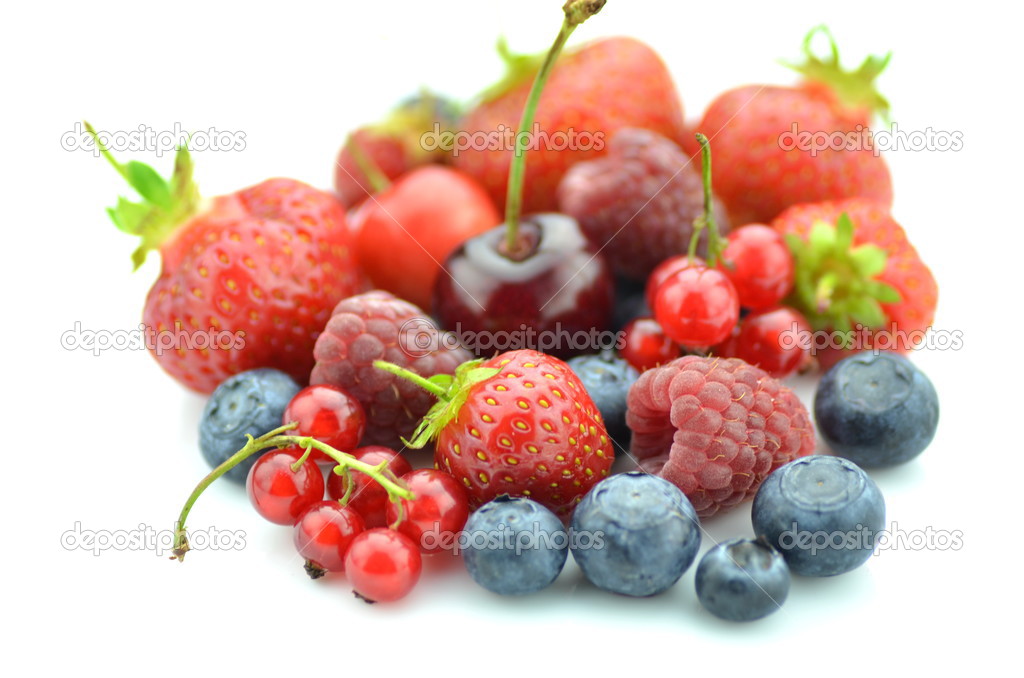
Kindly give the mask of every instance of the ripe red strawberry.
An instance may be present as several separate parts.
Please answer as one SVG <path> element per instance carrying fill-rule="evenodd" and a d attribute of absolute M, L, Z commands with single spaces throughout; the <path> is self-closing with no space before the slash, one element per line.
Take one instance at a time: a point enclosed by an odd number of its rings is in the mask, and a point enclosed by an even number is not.
<path fill-rule="evenodd" d="M 871 111 L 885 111 L 887 103 L 874 89 L 872 82 L 889 60 L 870 56 L 856 72 L 841 71 L 834 42 L 832 55 L 824 61 L 810 53 L 809 42 L 819 29 L 814 29 L 803 45 L 809 61 L 799 69 L 807 80 L 797 87 L 751 85 L 730 90 L 711 103 L 697 129 L 714 141 L 716 158 L 713 176 L 715 191 L 725 204 L 735 224 L 766 223 L 793 204 L 862 196 L 887 205 L 892 201 L 891 177 L 885 161 L 874 151 L 867 128 Z"/>
<path fill-rule="evenodd" d="M 906 236 L 904 229 L 894 220 L 885 206 L 860 199 L 792 206 L 772 222 L 772 227 L 786 236 L 795 259 L 795 285 L 789 303 L 803 312 L 814 330 L 848 332 L 860 325 L 868 330 L 857 335 L 853 342 L 845 342 L 849 348 L 875 348 L 905 352 L 914 348 L 933 321 L 937 303 L 938 289 L 934 277 Z M 812 346 L 822 367 L 827 367 L 845 354 L 847 349 L 822 348 L 823 342 Z"/>
<path fill-rule="evenodd" d="M 627 424 L 632 431 L 631 452 L 639 461 L 642 469 L 673 482 L 687 495 L 700 517 L 707 517 L 751 497 L 770 472 L 796 458 L 813 452 L 816 438 L 810 416 L 796 395 L 764 371 L 738 359 L 686 356 L 643 373 L 628 392 Z"/>
<path fill-rule="evenodd" d="M 333 197 L 292 179 L 273 179 L 201 205 L 192 176 L 192 163 L 187 149 L 179 149 L 170 181 L 163 180 L 152 168 L 137 162 L 118 163 L 104 147 L 103 153 L 144 199 L 136 203 L 120 198 L 116 207 L 107 210 L 118 228 L 143 240 L 132 256 L 137 269 L 151 249 L 160 250 L 162 273 L 149 292 L 143 314 L 147 344 L 162 368 L 184 385 L 207 394 L 231 374 L 259 367 L 277 367 L 303 384 L 313 363 L 312 347 L 334 304 L 357 290 L 362 283 L 350 247 L 343 209 Z"/>
<path fill-rule="evenodd" d="M 671 138 L 678 138 L 682 132 L 682 106 L 667 68 L 652 48 L 632 38 L 612 37 L 587 43 L 563 55 L 552 72 L 540 100 L 535 125 L 539 137 L 529 146 L 530 160 L 526 169 L 523 213 L 557 210 L 556 189 L 566 170 L 574 163 L 601 154 L 607 142 L 616 131 L 624 127 L 645 128 Z M 505 55 L 511 67 L 504 81 L 484 94 L 481 102 L 464 117 L 458 126 L 468 140 L 485 139 L 487 143 L 458 151 L 453 160 L 455 166 L 478 179 L 486 188 L 500 209 L 504 209 L 510 162 L 515 152 L 511 137 L 517 128 L 539 60 Z M 545 132 L 548 143 L 539 136 Z"/>
<path fill-rule="evenodd" d="M 411 446 L 416 448 L 435 438 L 435 467 L 448 472 L 465 485 L 473 508 L 504 494 L 530 497 L 566 518 L 590 488 L 609 473 L 615 454 L 600 414 L 575 373 L 561 360 L 536 351 L 524 349 L 503 353 L 487 361 L 472 361 L 459 367 L 454 378 L 417 382 L 437 395 L 440 400 L 421 425 Z M 377 365 L 395 371 L 383 362 Z"/>

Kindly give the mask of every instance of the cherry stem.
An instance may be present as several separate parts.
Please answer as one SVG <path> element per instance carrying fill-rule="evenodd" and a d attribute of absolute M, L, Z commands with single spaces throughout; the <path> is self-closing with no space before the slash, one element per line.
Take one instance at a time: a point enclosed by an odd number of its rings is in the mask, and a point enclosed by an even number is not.
<path fill-rule="evenodd" d="M 364 176 L 369 184 L 373 194 L 379 193 L 385 190 L 391 185 L 389 180 L 385 174 L 366 152 L 362 145 L 350 134 L 347 138 L 345 146 L 350 153 L 356 165 Z"/>
<path fill-rule="evenodd" d="M 446 399 L 448 396 L 448 390 L 439 385 L 432 382 L 416 373 L 389 362 L 378 360 L 373 363 L 374 368 L 383 370 L 407 380 L 415 384 L 440 399 Z"/>
<path fill-rule="evenodd" d="M 568 0 L 563 7 L 565 15 L 560 31 L 540 67 L 528 95 L 514 142 L 514 156 L 511 162 L 507 187 L 505 220 L 506 228 L 506 250 L 511 256 L 519 249 L 518 230 L 521 217 L 522 199 L 526 162 L 526 151 L 530 145 L 530 131 L 534 123 L 536 111 L 544 87 L 556 61 L 568 39 L 579 24 L 600 11 L 607 0 Z"/>
<path fill-rule="evenodd" d="M 711 152 L 708 138 L 703 134 L 698 132 L 695 136 L 701 147 L 704 210 L 702 215 L 695 220 L 693 233 L 688 250 L 688 256 L 692 263 L 696 256 L 697 245 L 702 231 L 707 230 L 708 236 L 706 265 L 713 268 L 724 247 L 724 244 L 719 234 L 713 211 L 712 183 L 711 172 Z"/>
<path fill-rule="evenodd" d="M 293 422 L 271 431 L 257 438 L 249 436 L 245 446 L 212 471 L 199 483 L 185 502 L 175 526 L 173 557 L 182 562 L 185 554 L 189 549 L 185 524 L 194 503 L 214 481 L 252 455 L 270 448 L 300 447 L 306 449 L 300 461 L 305 461 L 312 449 L 318 450 L 336 462 L 335 473 L 343 473 L 350 469 L 366 474 L 384 488 L 392 502 L 398 502 L 402 499 L 415 499 L 414 494 L 390 473 L 379 466 L 368 464 L 346 453 L 339 451 L 327 444 L 308 436 L 283 435 L 286 431 L 296 428 L 298 423 Z M 298 471 L 294 463 L 291 470 Z"/>

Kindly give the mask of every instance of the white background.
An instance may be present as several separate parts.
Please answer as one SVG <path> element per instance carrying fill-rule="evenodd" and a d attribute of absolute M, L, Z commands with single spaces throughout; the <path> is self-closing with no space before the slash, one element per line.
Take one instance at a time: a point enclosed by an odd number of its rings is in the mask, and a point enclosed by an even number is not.
<path fill-rule="evenodd" d="M 1010 656 L 1019 643 L 1021 553 L 1017 498 L 1020 488 L 1019 250 L 1021 246 L 1020 61 L 1015 22 L 987 3 L 646 3 L 614 0 L 576 35 L 573 42 L 608 34 L 633 34 L 657 48 L 671 69 L 691 120 L 723 89 L 751 82 L 790 83 L 793 78 L 775 59 L 796 58 L 803 33 L 821 21 L 829 23 L 851 65 L 870 52 L 896 52 L 882 85 L 901 129 L 961 131 L 965 145 L 960 152 L 889 153 L 897 195 L 893 210 L 940 281 L 937 329 L 963 332 L 963 351 L 925 352 L 916 357 L 941 393 L 942 419 L 934 445 L 913 464 L 875 475 L 888 500 L 888 517 L 904 530 L 961 530 L 960 551 L 886 551 L 852 574 L 836 579 L 795 581 L 788 603 L 772 617 L 748 626 L 721 623 L 698 607 L 691 570 L 669 594 L 640 601 L 594 591 L 571 563 L 551 590 L 522 600 L 500 599 L 473 585 L 458 561 L 432 560 L 415 592 L 399 604 L 368 606 L 353 598 L 343 580 L 310 582 L 292 549 L 290 531 L 260 521 L 237 486 L 219 483 L 198 502 L 189 527 L 245 530 L 247 547 L 242 551 L 193 552 L 182 565 L 148 552 L 64 550 L 60 536 L 76 524 L 91 530 L 169 529 L 190 489 L 207 471 L 195 444 L 203 398 L 184 391 L 144 352 L 63 351 L 59 338 L 78 321 L 87 329 L 135 329 L 146 292 L 159 270 L 157 256 L 133 275 L 128 258 L 135 244 L 109 223 L 103 209 L 126 189 L 108 165 L 86 153 L 63 151 L 59 139 L 83 116 L 102 129 L 222 129 L 246 132 L 245 152 L 196 154 L 197 177 L 206 196 L 229 192 L 273 176 L 291 176 L 328 189 L 334 156 L 347 130 L 376 117 L 422 84 L 465 99 L 501 75 L 493 44 L 500 33 L 522 52 L 546 49 L 560 23 L 559 0 L 511 2 L 248 3 L 213 7 L 206 3 L 16 4 L 0 27 L 3 70 L 3 355 L 5 465 L 0 493 L 5 521 L 2 652 L 8 675 L 56 675 L 57 669 L 108 676 L 250 671 L 256 675 L 355 675 L 363 669 L 424 675 L 658 672 L 663 675 L 890 674 L 941 667 L 981 669 Z M 706 525 L 712 541 L 751 533 L 747 507 Z M 166 172 L 172 159 L 140 156 Z"/>

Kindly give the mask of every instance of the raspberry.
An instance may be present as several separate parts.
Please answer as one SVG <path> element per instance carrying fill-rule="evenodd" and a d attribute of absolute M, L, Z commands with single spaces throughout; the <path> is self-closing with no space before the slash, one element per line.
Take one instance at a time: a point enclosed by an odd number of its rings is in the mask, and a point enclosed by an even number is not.
<path fill-rule="evenodd" d="M 457 366 L 472 357 L 465 349 L 444 340 L 444 336 L 427 314 L 417 307 L 384 291 L 372 291 L 342 300 L 337 306 L 314 347 L 315 364 L 310 377 L 310 384 L 327 383 L 344 389 L 359 401 L 367 414 L 367 427 L 361 445 L 381 445 L 401 450 L 401 437 L 409 438 L 422 417 L 434 403 L 434 397 L 414 384 L 372 366 L 374 360 L 383 360 L 394 363 L 427 378 L 437 374 L 453 374 Z"/>
<path fill-rule="evenodd" d="M 793 392 L 762 370 L 737 359 L 686 356 L 643 373 L 628 394 L 627 423 L 633 432 L 631 451 L 643 470 L 675 483 L 692 502 L 700 517 L 707 517 L 753 496 L 764 479 L 774 470 L 793 459 L 813 453 L 815 445 L 814 429 L 807 410 Z"/>
<path fill-rule="evenodd" d="M 578 163 L 569 170 L 558 188 L 559 205 L 562 212 L 576 218 L 586 236 L 607 256 L 616 274 L 643 281 L 663 259 L 687 252 L 695 219 L 703 214 L 703 190 L 699 164 L 695 164 L 673 141 L 648 130 L 627 128 L 621 130 L 609 141 L 607 155 L 597 159 Z M 714 204 L 715 219 L 722 234 L 729 230 L 729 223 L 722 205 L 716 200 Z M 706 235 L 702 235 L 698 249 L 702 256 L 706 249 Z"/>

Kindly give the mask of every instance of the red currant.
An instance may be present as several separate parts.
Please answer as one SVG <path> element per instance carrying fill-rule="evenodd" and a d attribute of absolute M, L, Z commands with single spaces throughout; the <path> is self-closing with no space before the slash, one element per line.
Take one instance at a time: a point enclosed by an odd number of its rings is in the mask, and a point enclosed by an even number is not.
<path fill-rule="evenodd" d="M 345 559 L 345 572 L 356 594 L 367 600 L 377 602 L 388 602 L 400 599 L 409 593 L 418 581 L 422 566 L 421 554 L 415 543 L 408 537 L 394 530 L 383 528 L 373 528 L 359 534 L 352 542 Z"/>
<path fill-rule="evenodd" d="M 385 489 L 371 477 L 358 471 L 350 471 L 354 486 L 347 505 L 361 515 L 367 528 L 382 527 L 387 525 L 386 511 L 387 505 L 391 503 Z M 406 459 L 393 450 L 383 446 L 367 446 L 356 450 L 351 454 L 359 460 L 374 466 L 387 461 L 387 468 L 397 477 L 401 477 L 413 469 Z M 341 499 L 345 494 L 347 487 L 345 476 L 332 473 L 328 476 L 327 487 L 328 496 L 334 499 Z"/>
<path fill-rule="evenodd" d="M 415 495 L 414 500 L 402 500 L 403 519 L 397 529 L 415 542 L 423 553 L 439 552 L 445 542 L 441 535 L 453 535 L 463 529 L 469 515 L 468 496 L 464 486 L 448 473 L 434 469 L 419 469 L 406 474 L 401 478 Z M 386 518 L 389 525 L 398 519 L 398 505 L 389 501 L 386 508 Z M 431 533 L 432 539 L 424 540 L 424 533 Z"/>
<path fill-rule="evenodd" d="M 296 470 L 292 468 L 305 452 L 293 447 L 266 453 L 253 465 L 247 477 L 247 493 L 253 506 L 259 514 L 271 522 L 283 525 L 293 525 L 308 507 L 324 499 L 324 479 L 319 467 L 309 456 Z"/>
<path fill-rule="evenodd" d="M 306 561 L 306 570 L 313 579 L 323 575 L 324 571 L 343 572 L 345 556 L 354 538 L 365 530 L 364 521 L 353 509 L 339 505 L 338 501 L 322 501 L 312 505 L 303 512 L 294 526 L 293 541 L 298 552 Z"/>
<path fill-rule="evenodd" d="M 776 306 L 788 293 L 793 286 L 794 268 L 793 258 L 782 235 L 770 227 L 759 224 L 752 224 L 731 232 L 727 237 L 727 243 L 722 255 L 723 263 L 721 267 L 736 288 L 741 306 L 753 310 L 762 310 Z"/>
<path fill-rule="evenodd" d="M 282 423 L 298 422 L 298 427 L 289 435 L 310 436 L 340 451 L 349 452 L 358 446 L 366 426 L 366 416 L 360 403 L 352 396 L 342 389 L 326 384 L 320 384 L 307 387 L 294 396 L 285 410 Z M 315 461 L 326 462 L 331 461 L 330 457 L 315 449 L 312 454 Z"/>
<path fill-rule="evenodd" d="M 645 291 L 645 297 L 648 307 L 653 310 L 655 304 L 657 291 L 661 284 L 674 274 L 691 266 L 704 266 L 705 262 L 699 257 L 690 258 L 686 255 L 679 255 L 664 260 L 652 271 L 647 280 Z"/>
<path fill-rule="evenodd" d="M 622 357 L 639 372 L 664 364 L 678 357 L 680 353 L 678 345 L 669 338 L 657 321 L 651 318 L 636 318 L 623 328 L 623 345 L 619 352 Z"/>
<path fill-rule="evenodd" d="M 762 368 L 776 378 L 788 376 L 800 367 L 809 356 L 810 326 L 800 313 L 792 309 L 784 307 L 777 309 L 752 313 L 743 319 L 737 332 L 713 352 L 728 357 L 736 357 Z"/>
<path fill-rule="evenodd" d="M 690 347 L 705 347 L 715 345 L 726 339 L 738 320 L 740 307 L 736 289 L 725 274 L 720 270 L 697 266 L 686 268 L 674 274 L 659 286 L 654 307 L 655 317 L 667 336 L 677 343 Z"/>

